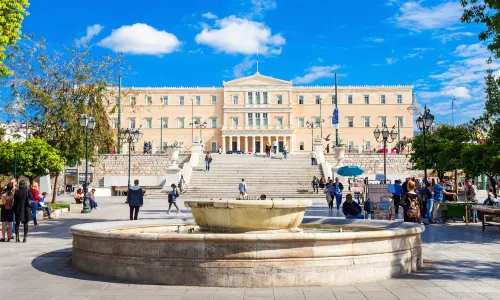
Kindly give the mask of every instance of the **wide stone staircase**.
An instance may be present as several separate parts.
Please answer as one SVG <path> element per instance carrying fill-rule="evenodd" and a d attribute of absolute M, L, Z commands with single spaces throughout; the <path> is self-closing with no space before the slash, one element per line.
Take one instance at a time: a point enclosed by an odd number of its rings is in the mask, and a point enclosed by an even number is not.
<path fill-rule="evenodd" d="M 219 155 L 214 153 L 210 171 L 205 171 L 204 157 L 200 157 L 200 164 L 193 169 L 190 183 L 187 188 L 186 198 L 207 198 L 211 199 L 234 198 L 239 197 L 238 185 L 244 178 L 247 185 L 248 196 L 252 198 L 264 194 L 269 198 L 325 198 L 323 193 L 312 193 L 311 181 L 314 175 L 321 179 L 321 169 L 317 166 L 311 166 L 309 155 L 301 154 L 288 155 L 288 159 L 282 159 L 282 154 L 276 157 L 266 158 L 262 156 L 239 154 Z"/>

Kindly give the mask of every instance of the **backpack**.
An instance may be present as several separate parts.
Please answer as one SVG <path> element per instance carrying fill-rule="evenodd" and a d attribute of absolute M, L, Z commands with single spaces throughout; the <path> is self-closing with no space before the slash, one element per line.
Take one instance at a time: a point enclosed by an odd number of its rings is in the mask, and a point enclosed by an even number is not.
<path fill-rule="evenodd" d="M 180 195 L 178 189 L 175 189 L 175 196 L 177 199 Z"/>
<path fill-rule="evenodd" d="M 5 209 L 9 209 L 9 210 L 13 208 L 14 199 L 13 197 L 11 198 L 9 197 L 8 199 L 7 195 L 5 195 L 2 200 L 3 200 L 3 206 Z"/>
<path fill-rule="evenodd" d="M 407 198 L 410 203 L 407 212 L 407 216 L 410 218 L 419 218 L 420 216 L 420 210 L 418 206 L 418 201 L 416 197 L 413 199 L 407 195 L 406 196 Z"/>

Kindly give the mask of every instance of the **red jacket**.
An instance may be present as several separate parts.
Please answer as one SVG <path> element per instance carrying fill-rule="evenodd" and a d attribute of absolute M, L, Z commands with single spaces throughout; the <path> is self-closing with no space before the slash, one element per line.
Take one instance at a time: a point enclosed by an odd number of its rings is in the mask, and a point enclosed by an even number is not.
<path fill-rule="evenodd" d="M 39 191 L 35 189 L 31 189 L 31 191 L 33 195 L 34 199 L 33 200 L 38 203 L 39 203 L 39 199 L 40 199 L 39 195 Z"/>

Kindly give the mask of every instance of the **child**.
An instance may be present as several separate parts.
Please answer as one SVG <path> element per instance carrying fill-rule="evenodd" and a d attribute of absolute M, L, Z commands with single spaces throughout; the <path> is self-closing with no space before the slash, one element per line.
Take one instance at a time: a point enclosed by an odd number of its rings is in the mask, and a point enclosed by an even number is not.
<path fill-rule="evenodd" d="M 47 193 L 45 192 L 43 192 L 42 195 L 39 200 L 38 207 L 44 209 L 42 210 L 46 211 L 49 219 L 52 219 L 51 214 L 51 207 L 45 205 L 44 201 L 47 195 Z"/>

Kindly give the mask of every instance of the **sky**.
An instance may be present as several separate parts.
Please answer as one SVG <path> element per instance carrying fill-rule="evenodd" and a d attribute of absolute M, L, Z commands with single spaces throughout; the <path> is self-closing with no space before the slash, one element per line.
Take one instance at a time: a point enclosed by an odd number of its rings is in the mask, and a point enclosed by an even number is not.
<path fill-rule="evenodd" d="M 260 74 L 293 81 L 295 85 L 332 85 L 334 74 L 338 72 L 340 85 L 413 85 L 420 105 L 428 105 L 439 123 L 452 123 L 451 102 L 455 96 L 455 123 L 462 123 L 480 115 L 484 106 L 484 79 L 486 67 L 499 72 L 500 66 L 497 62 L 487 65 L 486 60 L 490 55 L 477 35 L 483 29 L 480 25 L 459 23 L 463 9 L 458 1 L 423 0 L 419 1 L 389 0 L 336 1 L 314 0 L 162 0 L 125 1 L 105 0 L 68 1 L 64 0 L 31 1 L 29 13 L 23 24 L 23 33 L 46 37 L 49 46 L 56 48 L 75 42 L 78 46 L 91 46 L 94 55 L 123 53 L 132 70 L 123 78 L 123 86 L 222 86 L 222 82 L 255 73 L 258 52 Z"/>

